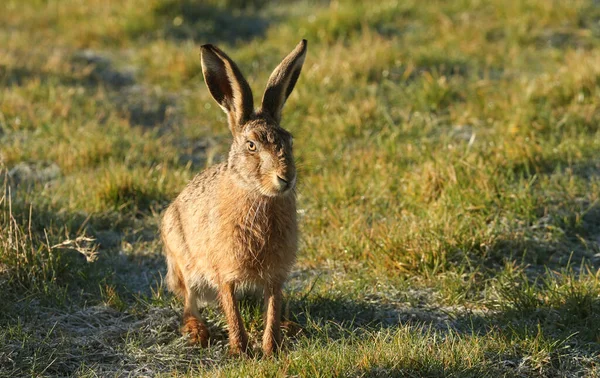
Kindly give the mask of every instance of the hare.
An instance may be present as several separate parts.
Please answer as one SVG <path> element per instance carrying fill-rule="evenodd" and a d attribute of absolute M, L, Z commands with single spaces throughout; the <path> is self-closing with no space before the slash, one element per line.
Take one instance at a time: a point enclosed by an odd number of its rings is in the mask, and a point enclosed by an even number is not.
<path fill-rule="evenodd" d="M 221 50 L 210 44 L 201 46 L 202 71 L 210 93 L 227 115 L 233 142 L 226 162 L 212 166 L 196 176 L 165 211 L 161 226 L 161 232 L 168 269 L 166 280 L 168 288 L 184 300 L 183 325 L 182 332 L 189 335 L 192 342 L 207 346 L 209 334 L 206 326 L 201 319 L 198 303 L 218 299 L 228 322 L 230 353 L 248 353 L 248 339 L 234 294 L 245 287 L 264 288 L 265 322 L 262 346 L 265 356 L 275 353 L 281 345 L 280 321 L 282 300 L 282 287 L 295 261 L 298 237 L 295 194 L 296 176 L 291 134 L 280 126 L 282 108 L 298 80 L 307 50 L 307 40 L 302 40 L 290 54 L 282 61 L 270 76 L 260 108 L 254 109 L 251 89 L 236 64 Z"/>

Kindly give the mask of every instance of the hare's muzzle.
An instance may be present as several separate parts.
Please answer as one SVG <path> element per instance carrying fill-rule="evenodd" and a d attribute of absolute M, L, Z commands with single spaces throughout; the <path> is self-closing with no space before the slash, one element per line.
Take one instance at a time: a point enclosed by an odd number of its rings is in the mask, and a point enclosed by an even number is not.
<path fill-rule="evenodd" d="M 293 186 L 295 182 L 295 177 L 290 178 L 281 176 L 276 174 L 273 180 L 273 185 L 276 190 L 280 193 L 284 193 L 293 187 Z"/>

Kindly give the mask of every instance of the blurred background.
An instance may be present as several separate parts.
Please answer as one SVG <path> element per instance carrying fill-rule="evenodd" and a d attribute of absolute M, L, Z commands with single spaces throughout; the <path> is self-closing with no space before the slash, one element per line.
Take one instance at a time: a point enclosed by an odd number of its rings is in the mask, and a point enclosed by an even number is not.
<path fill-rule="evenodd" d="M 217 0 L 3 0 L 0 6 L 0 173 L 0 339 L 0 375 L 65 376 L 186 374 L 263 375 L 312 375 L 317 370 L 333 375 L 526 376 L 597 375 L 600 334 L 600 159 L 600 49 L 600 4 L 592 0 L 315 1 Z M 195 174 L 225 158 L 231 142 L 225 116 L 204 86 L 199 56 L 200 44 L 215 43 L 237 62 L 259 100 L 271 71 L 302 38 L 308 39 L 308 54 L 301 77 L 285 107 L 282 125 L 294 134 L 299 173 L 298 197 L 302 239 L 298 263 L 286 290 L 286 316 L 302 330 L 288 336 L 291 350 L 279 360 L 236 362 L 225 357 L 224 324 L 217 310 L 207 312 L 216 343 L 208 352 L 189 347 L 178 333 L 181 304 L 165 291 L 162 280 L 165 270 L 157 231 L 161 212 Z M 254 339 L 261 328 L 260 308 L 249 304 L 242 309 Z"/>

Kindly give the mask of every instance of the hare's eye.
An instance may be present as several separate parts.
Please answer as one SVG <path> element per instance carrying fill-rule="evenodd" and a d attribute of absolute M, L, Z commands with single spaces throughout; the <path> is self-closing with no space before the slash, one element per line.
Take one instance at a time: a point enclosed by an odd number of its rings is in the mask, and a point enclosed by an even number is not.
<path fill-rule="evenodd" d="M 255 142 L 249 141 L 248 140 L 247 145 L 248 150 L 252 152 L 256 151 L 256 144 L 254 143 Z"/>

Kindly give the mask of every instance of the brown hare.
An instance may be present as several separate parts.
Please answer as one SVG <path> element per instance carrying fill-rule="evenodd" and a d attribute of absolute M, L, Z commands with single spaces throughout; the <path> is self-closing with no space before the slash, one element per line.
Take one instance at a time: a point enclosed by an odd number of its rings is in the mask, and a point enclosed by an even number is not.
<path fill-rule="evenodd" d="M 191 341 L 207 346 L 209 336 L 207 328 L 201 319 L 198 304 L 218 299 L 228 322 L 230 353 L 248 353 L 248 339 L 236 301 L 236 292 L 245 287 L 262 287 L 264 291 L 265 309 L 265 322 L 262 346 L 264 354 L 271 355 L 281 346 L 280 322 L 282 298 L 282 286 L 295 262 L 298 238 L 295 194 L 296 172 L 292 149 L 292 135 L 280 126 L 282 108 L 298 80 L 307 50 L 307 40 L 302 40 L 271 74 L 259 108 L 255 110 L 251 89 L 236 64 L 220 49 L 210 44 L 201 46 L 201 59 L 203 75 L 211 95 L 227 114 L 233 142 L 226 162 L 211 167 L 196 176 L 166 210 L 160 227 L 168 268 L 166 280 L 169 288 L 184 300 L 183 325 L 182 333 L 189 335 Z"/>

